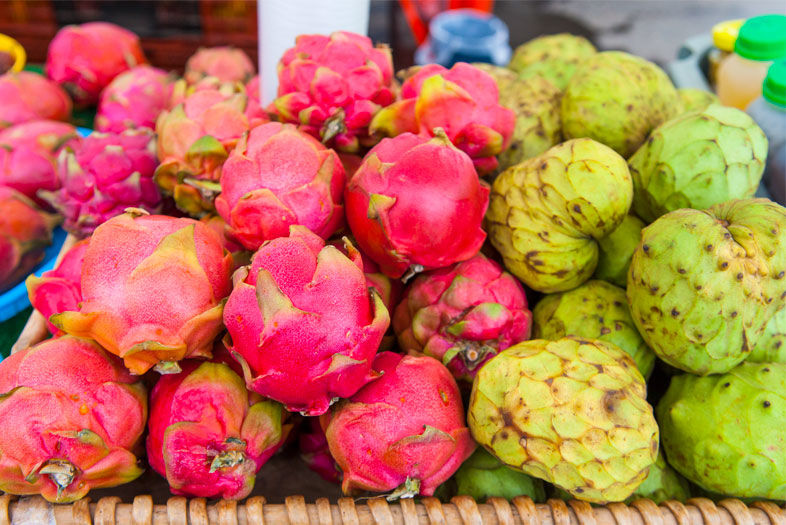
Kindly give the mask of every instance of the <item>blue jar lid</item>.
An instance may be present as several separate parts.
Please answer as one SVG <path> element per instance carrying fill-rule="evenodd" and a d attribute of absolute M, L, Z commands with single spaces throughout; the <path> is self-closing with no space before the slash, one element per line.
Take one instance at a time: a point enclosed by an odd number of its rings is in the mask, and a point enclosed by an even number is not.
<path fill-rule="evenodd" d="M 443 12 L 434 17 L 429 24 L 429 39 L 415 53 L 416 64 L 437 63 L 449 68 L 457 62 L 486 62 L 502 66 L 507 64 L 512 53 L 509 43 L 509 30 L 505 23 L 494 15 L 473 9 L 456 9 Z"/>

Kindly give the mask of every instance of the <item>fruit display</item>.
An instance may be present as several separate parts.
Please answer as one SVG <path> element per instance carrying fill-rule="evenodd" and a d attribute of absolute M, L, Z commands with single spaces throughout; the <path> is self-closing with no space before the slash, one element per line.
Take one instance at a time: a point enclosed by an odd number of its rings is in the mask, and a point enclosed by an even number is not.
<path fill-rule="evenodd" d="M 379 111 L 371 122 L 370 129 L 373 134 L 384 136 L 397 136 L 403 133 L 412 133 L 427 137 L 436 135 L 436 129 L 442 129 L 453 144 L 471 157 L 479 173 L 489 173 L 499 165 L 495 156 L 508 148 L 515 124 L 515 116 L 511 110 L 501 105 L 499 99 L 499 91 L 493 76 L 469 64 L 459 62 L 448 70 L 438 64 L 430 64 L 418 69 L 401 85 L 401 99 Z"/>
<path fill-rule="evenodd" d="M 75 104 L 83 106 L 97 103 L 102 90 L 119 74 L 135 66 L 146 63 L 146 59 L 138 36 L 132 32 L 114 24 L 103 22 L 90 22 L 80 25 L 69 25 L 60 29 L 49 45 L 46 59 L 45 70 L 47 77 L 58 83 L 69 93 Z"/>
<path fill-rule="evenodd" d="M 249 250 L 257 250 L 265 241 L 288 235 L 290 226 L 302 225 L 326 239 L 344 225 L 343 192 L 346 183 L 344 169 L 336 153 L 326 148 L 311 136 L 300 131 L 294 125 L 272 122 L 257 127 L 242 137 L 222 168 L 220 180 L 221 192 L 215 201 L 216 210 L 228 224 L 228 234 Z M 286 169 L 281 169 L 281 163 L 286 163 Z"/>
<path fill-rule="evenodd" d="M 223 349 L 217 349 L 211 362 L 191 360 L 184 362 L 181 373 L 161 376 L 150 394 L 150 417 L 146 448 L 151 467 L 166 478 L 174 494 L 202 497 L 220 497 L 228 499 L 242 499 L 252 491 L 256 474 L 267 460 L 280 446 L 292 426 L 284 423 L 285 413 L 281 405 L 249 392 L 239 374 L 240 368 Z"/>
<path fill-rule="evenodd" d="M 44 257 L 44 250 L 52 241 L 52 231 L 59 221 L 58 217 L 43 211 L 32 201 L 11 188 L 0 186 L 0 293 L 24 279 Z"/>
<path fill-rule="evenodd" d="M 116 76 L 101 93 L 95 120 L 95 129 L 104 132 L 114 132 L 119 133 L 127 129 L 140 128 L 155 128 L 156 120 L 161 112 L 168 108 L 172 92 L 172 79 L 166 71 L 146 65 L 140 65 Z"/>
<path fill-rule="evenodd" d="M 786 365 L 779 363 L 743 363 L 725 373 L 703 377 L 685 374 L 674 377 L 668 390 L 657 406 L 657 414 L 661 426 L 663 448 L 672 466 L 689 480 L 706 490 L 717 493 L 731 493 L 741 497 L 786 500 L 786 446 L 782 429 L 786 411 Z"/>
<path fill-rule="evenodd" d="M 566 336 L 571 336 L 602 340 L 613 344 L 625 352 L 633 359 L 642 375 L 646 378 L 650 375 L 655 364 L 655 355 L 639 334 L 630 313 L 624 289 L 600 280 L 589 280 L 580 286 L 569 291 L 545 296 L 536 306 L 533 312 L 534 324 L 533 337 L 537 339 L 556 340 Z"/>
<path fill-rule="evenodd" d="M 382 141 L 369 152 L 348 183 L 345 192 L 345 204 L 348 224 L 361 249 L 379 265 L 382 272 L 397 279 L 405 274 L 443 267 L 470 258 L 478 252 L 486 237 L 481 224 L 488 205 L 489 188 L 480 181 L 469 156 L 454 146 L 443 132 L 430 139 L 407 133 Z"/>
<path fill-rule="evenodd" d="M 641 58 L 623 52 L 613 51 L 603 51 L 583 60 L 568 83 L 561 100 L 561 115 L 564 138 L 589 137 L 610 147 L 626 158 L 635 152 L 654 128 L 680 112 L 680 102 L 676 90 L 665 72 L 656 65 Z"/>
<path fill-rule="evenodd" d="M 285 52 L 278 63 L 278 96 L 267 109 L 281 121 L 297 124 L 304 131 L 339 151 L 354 153 L 365 147 L 373 146 L 376 141 L 369 133 L 369 124 L 379 110 L 394 101 L 392 57 L 389 49 L 383 45 L 374 46 L 368 37 L 339 30 L 329 35 L 302 35 L 297 38 L 294 46 Z"/>
<path fill-rule="evenodd" d="M 66 503 L 82 498 L 93 488 L 111 487 L 129 482 L 142 474 L 135 452 L 140 442 L 147 418 L 147 392 L 139 379 L 127 371 L 120 362 L 95 343 L 82 339 L 66 336 L 46 341 L 17 353 L 0 363 L 0 414 L 5 428 L 0 437 L 0 490 L 14 494 L 40 494 L 51 502 Z"/>
<path fill-rule="evenodd" d="M 627 295 L 632 316 L 641 335 L 660 359 L 673 366 L 698 375 L 725 373 L 746 358 L 757 343 L 771 317 L 785 306 L 786 292 L 786 209 L 766 199 L 728 201 L 705 210 L 682 209 L 667 213 L 643 230 L 640 244 L 634 253 L 628 278 Z"/>
<path fill-rule="evenodd" d="M 195 84 L 206 77 L 214 77 L 223 82 L 239 82 L 244 83 L 251 79 L 255 73 L 254 65 L 244 51 L 227 46 L 219 46 L 208 48 L 201 48 L 188 59 L 185 65 L 184 79 L 190 84 Z"/>
<path fill-rule="evenodd" d="M 48 208 L 49 204 L 37 194 L 39 190 L 52 191 L 59 189 L 61 184 L 57 174 L 56 165 L 57 158 L 64 149 L 77 147 L 80 141 L 74 126 L 63 122 L 48 120 L 35 120 L 15 125 L 0 131 L 0 186 L 12 188 L 28 197 L 41 206 Z"/>
<path fill-rule="evenodd" d="M 336 398 L 349 398 L 365 384 L 375 379 L 377 374 L 372 371 L 372 362 L 390 322 L 388 312 L 377 293 L 367 286 L 359 252 L 346 240 L 347 256 L 303 226 L 290 226 L 289 236 L 268 241 L 254 254 L 251 264 L 236 271 L 233 277 L 234 286 L 224 308 L 224 322 L 229 334 L 227 347 L 242 365 L 247 384 L 251 390 L 284 404 L 288 410 L 312 416 L 324 414 Z"/>
<path fill-rule="evenodd" d="M 535 38 L 517 47 L 514 52 L 508 67 L 524 79 L 533 78 L 542 78 L 552 83 L 557 89 L 564 91 L 577 68 L 598 52 L 592 43 L 583 37 L 566 33 L 548 35 Z"/>
<path fill-rule="evenodd" d="M 94 132 L 73 149 L 67 148 L 58 158 L 57 176 L 62 187 L 56 192 L 39 191 L 38 195 L 45 200 L 64 217 L 64 228 L 79 238 L 89 236 L 97 227 L 113 217 L 121 214 L 128 208 L 138 208 L 150 213 L 157 213 L 161 207 L 161 195 L 152 177 L 158 164 L 155 151 L 155 138 L 151 129 L 139 128 L 116 133 Z"/>
<path fill-rule="evenodd" d="M 494 181 L 486 220 L 491 242 L 501 254 L 508 270 L 533 289 L 546 293 L 570 290 L 587 280 L 595 270 L 598 259 L 598 241 L 618 227 L 627 215 L 632 199 L 633 189 L 626 161 L 610 148 L 593 140 L 585 138 L 567 141 L 505 171 Z"/>
<path fill-rule="evenodd" d="M 532 314 L 528 309 L 526 297 L 523 289 L 513 276 L 506 272 L 496 263 L 479 254 L 472 258 L 449 267 L 422 274 L 415 278 L 395 310 L 393 326 L 397 335 L 400 349 L 413 355 L 427 355 L 442 361 L 458 380 L 472 381 L 478 369 L 501 350 L 530 337 Z"/>
<path fill-rule="evenodd" d="M 7 73 L 0 75 L 0 100 L 4 101 L 0 109 L 0 129 L 29 121 L 42 119 L 66 121 L 71 117 L 72 107 L 71 100 L 64 90 L 56 83 L 41 75 L 25 71 Z"/>
<path fill-rule="evenodd" d="M 583 500 L 598 503 L 625 500 L 643 482 L 656 458 L 658 450 L 658 429 L 651 406 L 646 401 L 644 380 L 631 359 L 614 344 L 597 340 L 567 337 L 552 341 L 534 339 L 517 344 L 499 353 L 477 372 L 468 409 L 468 423 L 474 439 L 508 466 L 549 482 Z"/>
<path fill-rule="evenodd" d="M 628 159 L 634 186 L 633 211 L 646 222 L 651 222 L 667 212 L 685 208 L 703 209 L 734 199 L 749 198 L 753 196 L 761 180 L 767 154 L 767 138 L 759 126 L 745 113 L 737 109 L 714 104 L 700 111 L 689 113 L 666 122 L 651 132 L 647 141 Z"/>
<path fill-rule="evenodd" d="M 188 357 L 209 357 L 215 339 L 223 329 L 222 316 L 225 300 L 231 289 L 230 277 L 231 257 L 223 248 L 217 235 L 205 225 L 191 219 L 149 215 L 140 209 L 132 209 L 107 221 L 95 230 L 85 253 L 81 277 L 82 304 L 78 312 L 65 311 L 50 317 L 50 321 L 59 329 L 72 335 L 93 339 L 111 353 L 120 357 L 132 373 L 141 374 L 154 367 L 161 373 L 175 373 L 179 371 L 178 361 Z"/>
<path fill-rule="evenodd" d="M 206 505 L 209 520 L 250 521 L 262 497 L 266 524 L 284 507 L 292 523 L 306 518 L 287 496 L 416 499 L 416 515 L 436 519 L 441 499 L 445 523 L 495 512 L 502 523 L 508 499 L 520 521 L 534 502 L 555 521 L 586 520 L 591 503 L 599 525 L 629 505 L 649 524 L 654 502 L 684 525 L 709 525 L 712 498 L 741 524 L 744 499 L 757 523 L 786 500 L 786 444 L 781 436 L 786 402 L 786 208 L 757 195 L 769 141 L 752 116 L 719 104 L 712 93 L 676 87 L 657 65 L 628 53 L 598 49 L 583 36 L 543 35 L 517 48 L 509 64 L 423 64 L 395 72 L 390 48 L 347 31 L 299 35 L 274 62 L 279 91 L 244 52 L 212 37 L 175 71 L 159 69 L 161 37 L 143 40 L 154 65 L 148 65 L 136 34 L 102 21 L 62 29 L 50 46 L 45 77 L 25 72 L 0 75 L 0 311 L 24 330 L 6 353 L 0 359 L 0 485 L 13 523 L 35 503 L 10 497 L 40 495 L 54 504 L 80 501 L 72 510 L 102 522 L 108 501 L 140 523 L 145 492 L 155 498 L 152 512 L 171 520 L 185 505 L 191 522 Z M 306 504 L 308 517 L 350 517 L 346 500 Z M 385 522 L 383 500 L 374 499 L 356 517 Z M 34 314 L 20 313 L 25 285 Z M 409 522 L 407 502 L 390 513 Z M 180 497 L 160 506 L 167 492 Z M 56 519 L 69 509 L 54 507 Z"/>
<path fill-rule="evenodd" d="M 64 334 L 58 328 L 48 321 L 51 315 L 67 311 L 79 311 L 82 300 L 81 285 L 81 272 L 85 254 L 90 240 L 86 239 L 78 242 L 64 254 L 62 259 L 55 268 L 43 273 L 40 277 L 31 274 L 26 280 L 26 284 L 31 305 L 47 319 L 48 328 L 53 335 L 60 335 Z"/>
<path fill-rule="evenodd" d="M 341 402 L 320 420 L 326 434 L 330 451 L 343 473 L 342 487 L 345 493 L 361 490 L 393 493 L 396 497 L 430 496 L 440 484 L 449 478 L 472 453 L 476 446 L 466 425 L 462 403 L 458 388 L 450 372 L 435 359 L 428 357 L 402 356 L 391 352 L 380 352 L 374 360 L 373 369 L 380 377 L 362 388 L 348 399 Z"/>

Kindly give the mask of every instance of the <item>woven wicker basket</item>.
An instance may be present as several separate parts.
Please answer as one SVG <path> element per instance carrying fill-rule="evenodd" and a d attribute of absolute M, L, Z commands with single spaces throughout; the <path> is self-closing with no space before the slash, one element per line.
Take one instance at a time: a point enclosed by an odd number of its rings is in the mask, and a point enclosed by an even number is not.
<path fill-rule="evenodd" d="M 325 486 L 313 483 L 298 487 L 299 477 L 306 474 L 280 460 L 279 465 L 262 471 L 268 486 L 278 492 L 294 483 L 297 491 L 307 494 L 284 497 L 284 504 L 268 504 L 262 496 L 250 497 L 243 502 L 221 501 L 209 504 L 205 499 L 166 498 L 159 479 L 149 478 L 111 490 L 112 495 L 102 497 L 93 504 L 88 497 L 69 505 L 52 505 L 39 496 L 19 498 L 0 494 L 0 525 L 20 524 L 29 525 L 83 525 L 262 525 L 272 524 L 297 525 L 397 525 L 401 524 L 532 525 L 786 525 L 786 510 L 773 502 L 759 502 L 748 505 L 736 499 L 728 499 L 715 503 L 705 498 L 693 498 L 684 503 L 672 501 L 657 505 L 649 500 L 639 500 L 627 505 L 619 503 L 593 507 L 586 502 L 551 500 L 544 504 L 536 504 L 528 497 L 519 497 L 509 501 L 495 497 L 482 505 L 467 496 L 458 496 L 445 505 L 434 497 L 388 503 L 382 498 L 358 500 L 337 497 L 327 498 Z M 12 351 L 18 351 L 45 338 L 47 330 L 44 318 L 34 311 Z M 70 235 L 60 252 L 61 257 L 75 241 Z M 157 503 L 150 493 L 152 485 L 156 485 Z"/>

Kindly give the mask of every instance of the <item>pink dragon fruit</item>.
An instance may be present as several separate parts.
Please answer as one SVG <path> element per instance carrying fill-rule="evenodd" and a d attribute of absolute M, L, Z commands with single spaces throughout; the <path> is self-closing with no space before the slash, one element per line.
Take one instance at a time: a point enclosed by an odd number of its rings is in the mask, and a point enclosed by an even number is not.
<path fill-rule="evenodd" d="M 230 282 L 231 256 L 223 250 L 217 234 L 200 222 L 191 219 L 149 215 L 141 210 L 130 210 L 123 214 L 110 219 L 95 230 L 85 254 L 81 278 L 83 301 L 79 312 L 66 311 L 50 317 L 50 321 L 59 329 L 72 335 L 94 339 L 110 352 L 123 358 L 125 364 L 133 374 L 142 374 L 155 365 L 162 374 L 179 372 L 177 362 L 188 357 L 210 357 L 213 342 L 222 329 L 222 315 L 224 300 L 231 288 Z"/>
<path fill-rule="evenodd" d="M 262 108 L 260 99 L 261 93 L 261 84 L 259 75 L 255 75 L 251 80 L 249 80 L 245 87 L 246 94 L 248 99 L 248 106 L 247 110 L 253 114 L 266 114 Z"/>
<path fill-rule="evenodd" d="M 348 223 L 361 249 L 375 261 L 386 275 L 397 278 L 408 272 L 414 272 L 442 267 L 470 258 L 478 252 L 486 236 L 480 225 L 488 205 L 489 189 L 478 178 L 471 159 L 463 152 L 454 147 L 441 131 L 432 139 L 407 133 L 383 141 L 370 151 L 350 181 L 345 192 L 345 204 Z"/>
<path fill-rule="evenodd" d="M 66 150 L 60 154 L 58 161 L 58 174 L 62 187 L 56 192 L 39 192 L 65 219 L 64 228 L 79 238 L 90 236 L 96 228 L 110 218 L 122 214 L 126 208 L 139 208 L 153 214 L 160 210 L 161 196 L 153 180 L 153 176 L 157 163 L 155 152 L 155 138 L 152 130 L 141 128 L 136 130 L 126 130 L 120 133 L 105 133 L 95 132 L 83 140 L 76 151 Z"/>
<path fill-rule="evenodd" d="M 43 273 L 41 277 L 30 275 L 26 281 L 30 303 L 38 311 L 48 320 L 51 315 L 67 311 L 79 311 L 79 305 L 82 301 L 81 286 L 81 270 L 89 239 L 85 239 L 76 243 L 73 247 L 66 252 L 62 259 L 54 269 Z M 47 322 L 50 332 L 54 335 L 62 335 L 61 331 L 52 324 Z"/>
<path fill-rule="evenodd" d="M 227 227 L 226 223 L 221 216 L 213 214 L 204 216 L 199 220 L 206 225 L 216 233 L 217 233 L 224 248 L 231 253 L 235 253 L 244 250 L 244 247 L 227 236 Z"/>
<path fill-rule="evenodd" d="M 459 389 L 450 372 L 436 360 L 429 357 L 404 356 L 390 352 L 381 352 L 374 361 L 374 370 L 382 375 L 379 379 L 365 386 L 349 399 L 340 402 L 321 418 L 331 453 L 343 472 L 342 489 L 346 495 L 361 490 L 377 492 L 393 492 L 387 498 L 421 496 L 431 496 L 439 485 L 448 479 L 472 453 L 476 446 L 467 427 Z"/>
<path fill-rule="evenodd" d="M 3 430 L 0 434 L 0 490 L 11 494 L 24 495 L 40 494 L 50 502 L 67 503 L 83 497 L 92 489 L 116 486 L 136 479 L 142 473 L 136 454 L 147 416 L 147 396 L 144 386 L 128 373 L 118 360 L 90 341 L 66 336 L 48 340 L 12 355 L 0 363 L 0 419 L 3 423 Z"/>
<path fill-rule="evenodd" d="M 376 292 L 368 290 L 357 250 L 348 242 L 346 256 L 303 226 L 290 226 L 290 235 L 269 241 L 256 252 L 250 266 L 239 269 L 233 276 L 234 288 L 226 304 L 224 319 L 231 341 L 227 340 L 227 346 L 242 365 L 249 389 L 283 403 L 289 411 L 300 411 L 307 415 L 322 415 L 335 398 L 349 396 L 375 377 L 371 372 L 371 363 L 389 323 L 389 314 Z"/>
<path fill-rule="evenodd" d="M 45 72 L 48 77 L 63 86 L 69 93 L 77 105 L 83 106 L 92 105 L 98 102 L 100 92 L 119 74 L 135 66 L 146 62 L 138 36 L 132 32 L 114 24 L 103 22 L 90 22 L 80 25 L 71 25 L 61 28 L 49 44 L 45 67 Z"/>
<path fill-rule="evenodd" d="M 183 363 L 181 373 L 161 376 L 152 391 L 150 398 L 149 434 L 147 438 L 147 457 L 153 469 L 166 478 L 173 494 L 186 496 L 231 499 L 242 499 L 249 495 L 254 486 L 255 476 L 262 466 L 280 446 L 291 429 L 291 425 L 283 423 L 286 413 L 281 405 L 248 391 L 236 365 L 224 348 L 217 348 L 211 361 L 188 360 Z"/>
<path fill-rule="evenodd" d="M 25 71 L 7 73 L 0 76 L 0 99 L 2 103 L 0 107 L 0 129 L 13 125 L 33 120 L 46 119 L 61 121 L 66 121 L 70 119 L 72 108 L 72 102 L 63 89 L 56 83 L 39 74 Z"/>
<path fill-rule="evenodd" d="M 34 203 L 23 195 L 10 188 L 0 186 L 0 293 L 15 285 L 25 277 L 44 258 L 44 250 L 52 241 L 52 231 L 59 221 L 57 217 L 41 211 Z"/>
<path fill-rule="evenodd" d="M 386 136 L 395 136 L 407 132 L 431 136 L 436 128 L 442 128 L 457 147 L 467 153 L 473 160 L 479 173 L 489 173 L 498 167 L 496 156 L 509 146 L 515 125 L 515 116 L 513 111 L 500 105 L 498 87 L 493 77 L 484 71 L 460 61 L 449 70 L 437 64 L 430 64 L 421 68 L 404 82 L 401 88 L 401 99 L 377 113 L 370 125 L 371 133 Z"/>
<path fill-rule="evenodd" d="M 386 46 L 373 47 L 371 39 L 357 34 L 341 31 L 329 35 L 302 35 L 296 38 L 296 45 L 285 52 L 278 65 L 278 97 L 268 109 L 282 121 L 300 124 L 300 128 L 340 151 L 355 152 L 363 146 L 372 146 L 376 141 L 368 134 L 368 127 L 375 114 L 383 107 L 392 103 L 394 99 L 392 84 L 393 70 L 390 52 Z"/>
<path fill-rule="evenodd" d="M 323 430 L 317 417 L 312 418 L 307 418 L 305 424 L 307 431 L 301 429 L 298 438 L 299 442 L 300 456 L 309 468 L 325 480 L 332 483 L 341 483 L 341 472 L 331 454 L 330 453 L 326 435 Z"/>
<path fill-rule="evenodd" d="M 217 46 L 219 47 L 201 48 L 186 61 L 184 77 L 187 83 L 194 84 L 209 76 L 214 77 L 223 82 L 236 82 L 245 83 L 254 75 L 255 71 L 254 65 L 246 53 L 240 49 L 227 46 Z"/>
<path fill-rule="evenodd" d="M 274 122 L 256 127 L 242 138 L 222 168 L 221 193 L 215 200 L 215 208 L 229 226 L 228 234 L 250 250 L 256 250 L 267 240 L 288 235 L 289 226 L 297 224 L 303 225 L 323 238 L 331 236 L 344 223 L 343 194 L 345 183 L 344 170 L 335 152 L 326 148 L 312 137 L 299 131 L 294 125 Z"/>
<path fill-rule="evenodd" d="M 400 301 L 403 289 L 403 285 L 401 281 L 392 279 L 381 272 L 378 265 L 370 258 L 359 250 L 357 250 L 361 258 L 363 270 L 366 280 L 367 286 L 374 288 L 379 295 L 383 303 L 389 312 L 392 312 L 395 307 Z M 337 248 L 345 255 L 350 256 L 345 246 L 354 244 L 351 240 L 348 244 L 345 238 L 328 241 L 328 244 Z"/>
<path fill-rule="evenodd" d="M 224 162 L 243 134 L 250 129 L 249 116 L 245 114 L 247 103 L 246 95 L 228 83 L 220 86 L 205 85 L 201 88 L 190 90 L 174 87 L 173 100 L 183 99 L 172 110 L 163 112 L 159 117 L 156 124 L 158 157 L 161 162 L 155 173 L 155 181 L 165 195 L 172 195 L 179 209 L 197 218 L 214 211 L 213 201 L 221 189 L 219 181 Z"/>
<path fill-rule="evenodd" d="M 37 195 L 38 190 L 53 191 L 59 188 L 60 184 L 56 171 L 56 159 L 60 152 L 67 148 L 76 148 L 81 141 L 74 126 L 63 122 L 47 120 L 38 120 L 15 125 L 0 132 L 0 185 L 13 188 L 33 200 L 42 207 L 49 208 L 48 203 Z"/>
<path fill-rule="evenodd" d="M 415 279 L 396 309 L 393 324 L 401 349 L 413 355 L 427 355 L 442 361 L 457 379 L 471 382 L 480 366 L 500 351 L 518 342 L 529 339 L 532 317 L 522 285 L 496 263 L 479 254 L 473 258 L 449 267 L 422 274 Z"/>
<path fill-rule="evenodd" d="M 170 75 L 163 70 L 146 65 L 140 65 L 120 74 L 102 91 L 95 119 L 95 126 L 98 131 L 119 133 L 127 129 L 143 127 L 153 129 L 158 115 L 168 107 L 173 85 Z"/>

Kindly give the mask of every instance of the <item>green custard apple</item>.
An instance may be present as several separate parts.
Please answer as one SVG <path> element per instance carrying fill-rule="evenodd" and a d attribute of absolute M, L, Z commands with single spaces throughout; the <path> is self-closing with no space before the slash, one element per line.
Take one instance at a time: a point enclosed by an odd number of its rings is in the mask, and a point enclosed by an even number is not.
<path fill-rule="evenodd" d="M 633 256 L 628 280 L 627 295 L 631 313 L 639 332 L 652 350 L 668 364 L 697 375 L 724 373 L 745 359 L 756 345 L 770 319 L 783 306 L 786 296 L 786 208 L 765 199 L 731 200 L 704 210 L 682 209 L 665 214 L 642 231 L 642 239 Z"/>
<path fill-rule="evenodd" d="M 502 256 L 508 270 L 533 289 L 546 293 L 552 293 L 572 289 L 588 279 L 594 271 L 598 260 L 598 241 L 619 226 L 627 215 L 632 197 L 632 185 L 626 162 L 610 148 L 590 139 L 573 139 L 555 146 L 538 156 L 511 167 L 498 176 L 493 184 L 486 219 L 488 233 L 492 243 Z"/>
<path fill-rule="evenodd" d="M 786 363 L 743 363 L 724 374 L 701 377 L 686 374 L 673 377 L 665 395 L 658 404 L 657 415 L 660 425 L 663 448 L 671 466 L 691 481 L 706 490 L 732 497 L 786 500 L 786 378 Z"/>
<path fill-rule="evenodd" d="M 608 235 L 598 241 L 599 249 L 599 260 L 594 274 L 595 278 L 604 280 L 624 288 L 627 284 L 627 276 L 633 254 L 640 240 L 641 232 L 645 225 L 643 221 L 634 215 L 628 214 L 617 228 Z"/>
<path fill-rule="evenodd" d="M 625 290 L 601 280 L 590 280 L 571 291 L 544 296 L 533 310 L 533 319 L 534 323 L 533 338 L 555 340 L 567 336 L 573 336 L 603 340 L 614 344 L 628 354 L 635 362 L 639 370 L 645 378 L 650 375 L 655 363 L 655 355 L 649 348 L 639 334 L 629 312 Z"/>
<path fill-rule="evenodd" d="M 584 61 L 597 53 L 596 49 L 585 37 L 565 33 L 543 36 L 533 39 L 519 46 L 515 49 L 508 67 L 516 72 L 524 79 L 540 76 L 549 81 L 560 90 L 564 90 L 577 67 Z"/>
<path fill-rule="evenodd" d="M 763 334 L 754 345 L 752 350 L 746 361 L 751 362 L 775 362 L 786 363 L 786 306 L 774 314 L 765 327 Z"/>
<path fill-rule="evenodd" d="M 680 113 L 686 113 L 703 110 L 708 106 L 715 103 L 719 103 L 719 99 L 715 94 L 705 90 L 693 88 L 679 88 L 677 91 L 681 105 L 681 109 Z"/>
<path fill-rule="evenodd" d="M 633 211 L 648 223 L 667 212 L 682 208 L 704 209 L 727 200 L 752 197 L 760 183 L 766 160 L 768 144 L 766 136 L 756 123 L 744 112 L 734 108 L 713 104 L 698 112 L 689 113 L 668 121 L 655 129 L 647 140 L 628 161 L 634 184 Z"/>
<path fill-rule="evenodd" d="M 483 502 L 490 497 L 497 497 L 510 500 L 518 496 L 528 496 L 536 502 L 545 502 L 545 489 L 541 480 L 527 475 L 506 465 L 482 448 L 478 448 L 461 466 L 454 476 L 455 486 L 455 495 L 468 495 L 479 502 Z"/>
<path fill-rule="evenodd" d="M 646 401 L 644 379 L 629 356 L 613 344 L 603 341 L 568 337 L 553 341 L 538 339 L 522 342 L 501 352 L 480 369 L 474 381 L 468 411 L 468 424 L 475 440 L 504 463 L 527 474 L 547 481 L 568 492 L 575 498 L 596 503 L 623 501 L 645 480 L 658 452 L 658 429 L 651 406 Z"/>
<path fill-rule="evenodd" d="M 635 152 L 654 128 L 679 113 L 681 107 L 676 90 L 665 72 L 656 65 L 644 59 L 619 51 L 607 51 L 596 54 L 585 60 L 572 76 L 561 100 L 561 112 L 563 135 L 567 138 L 588 137 L 607 145 L 626 158 Z"/>

